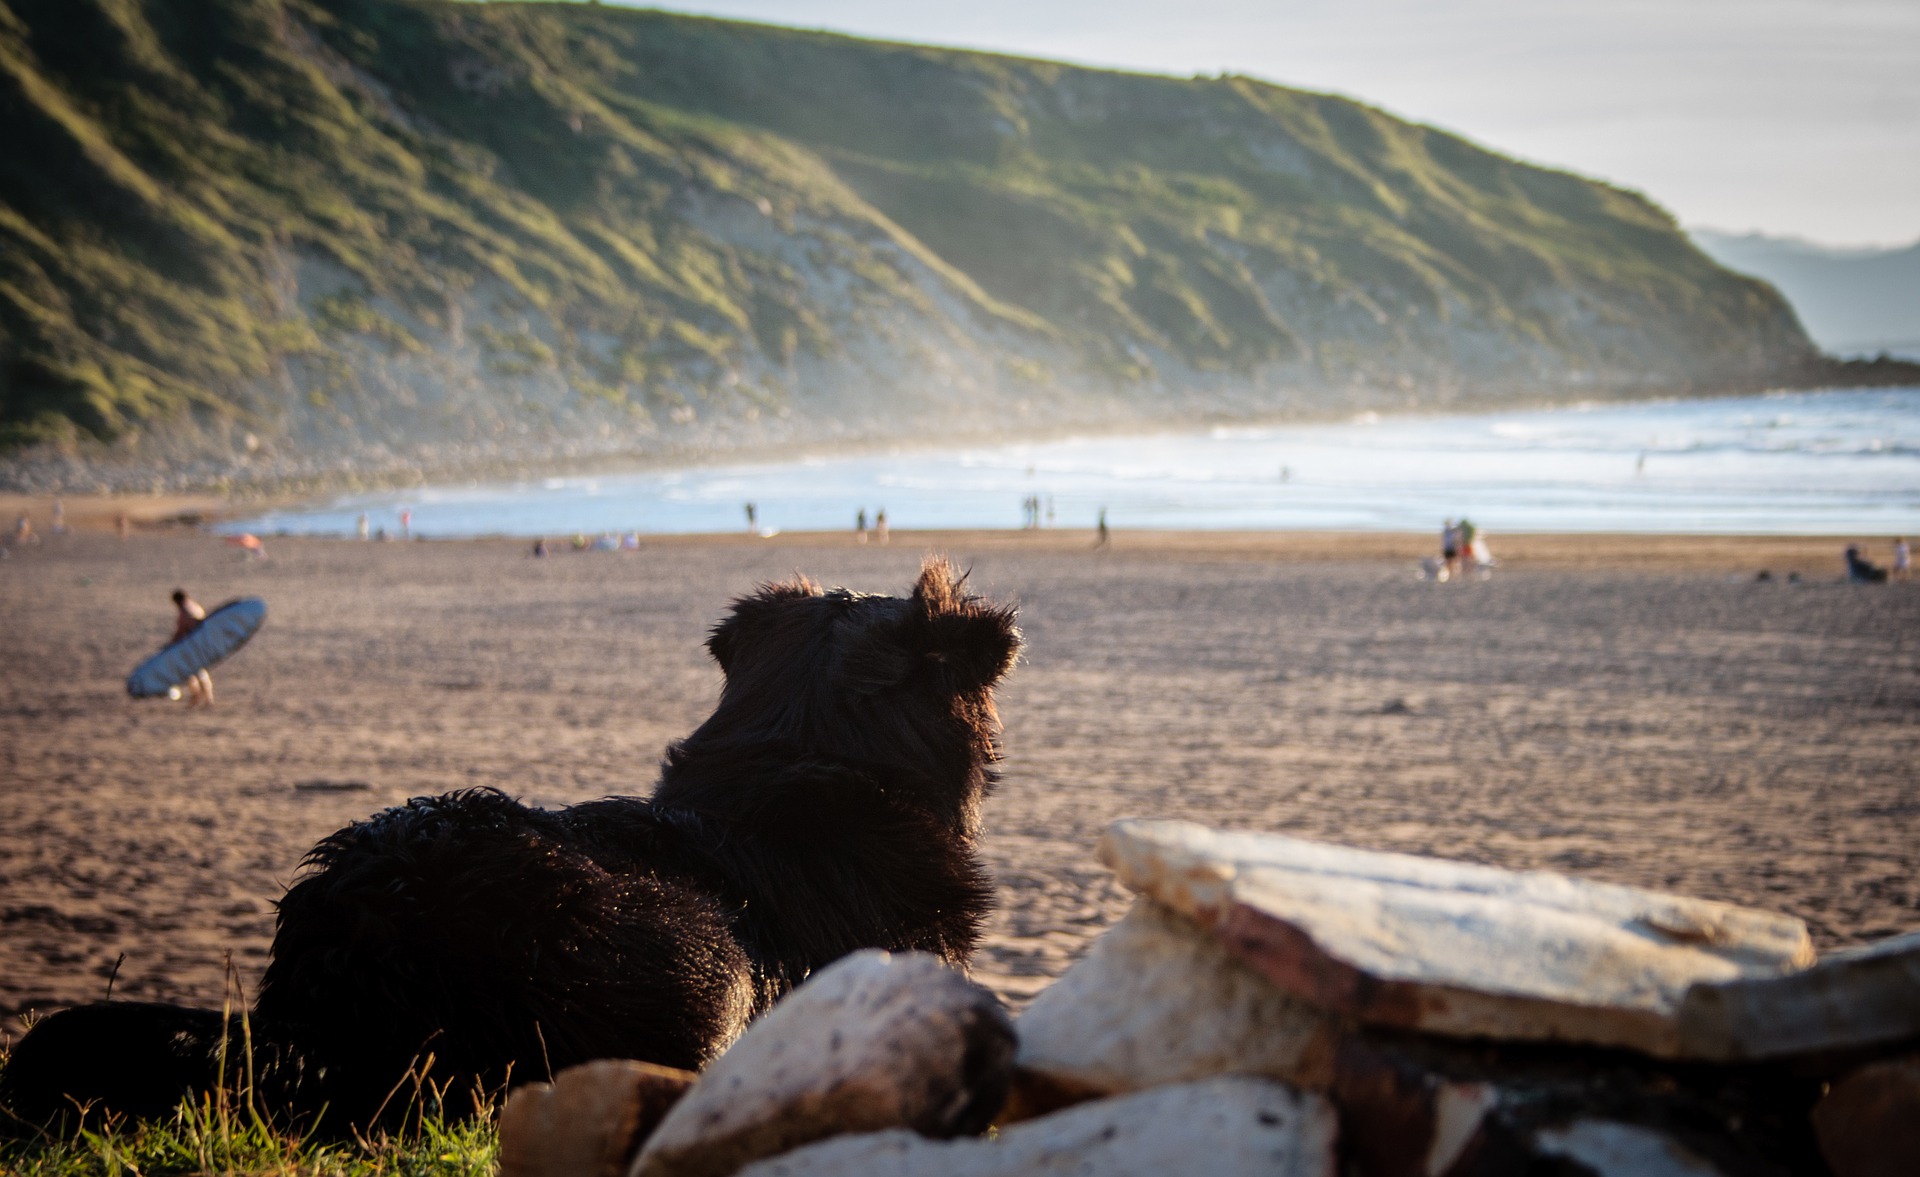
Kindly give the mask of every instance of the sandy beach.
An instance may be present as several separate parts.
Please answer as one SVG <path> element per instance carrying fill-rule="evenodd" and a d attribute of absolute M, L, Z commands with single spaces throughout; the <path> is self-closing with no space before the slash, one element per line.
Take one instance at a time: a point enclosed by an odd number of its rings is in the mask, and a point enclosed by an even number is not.
<path fill-rule="evenodd" d="M 1006 763 L 984 842 L 1002 900 L 975 972 L 1017 1005 L 1059 973 L 1129 902 L 1091 854 L 1101 828 L 1122 815 L 1166 816 L 1639 884 L 1784 910 L 1806 919 L 1823 949 L 1920 927 L 1920 586 L 1839 584 L 1841 540 L 1502 536 L 1493 580 L 1439 585 L 1415 581 L 1423 535 L 1120 535 L 1096 553 L 1086 532 L 899 534 L 884 548 L 837 535 L 650 540 L 637 552 L 530 556 L 521 541 L 374 543 L 269 538 L 264 561 L 188 527 L 142 527 L 117 540 L 110 511 L 68 501 L 74 530 L 0 560 L 6 655 L 0 659 L 0 1016 L 16 1033 L 22 1013 L 113 995 L 219 1004 L 228 959 L 246 986 L 264 965 L 275 901 L 312 841 L 344 823 L 414 795 L 488 784 L 544 806 L 649 790 L 663 746 L 707 714 L 720 682 L 700 643 L 731 597 L 798 570 L 824 582 L 899 593 L 927 550 L 951 554 L 983 593 L 1020 602 L 1028 651 L 1003 693 Z M 251 646 L 215 672 L 219 703 L 208 712 L 125 696 L 125 673 L 168 635 L 175 585 L 210 605 L 243 594 L 266 598 L 271 617 Z M 173 505 L 141 517 L 152 523 L 207 504 Z"/>

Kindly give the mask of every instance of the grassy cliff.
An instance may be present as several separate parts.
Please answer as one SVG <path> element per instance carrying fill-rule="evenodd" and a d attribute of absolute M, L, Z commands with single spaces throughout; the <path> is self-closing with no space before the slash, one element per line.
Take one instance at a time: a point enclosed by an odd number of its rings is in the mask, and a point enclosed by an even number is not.
<path fill-rule="evenodd" d="M 440 0 L 0 0 L 0 328 L 0 447 L 95 440 L 200 472 L 418 465 L 846 437 L 1239 415 L 1759 384 L 1803 376 L 1819 360 L 1786 304 L 1765 284 L 1723 270 L 1692 246 L 1666 213 L 1635 193 L 1517 162 L 1357 103 L 1234 77 L 1177 80 L 587 4 L 469 4 Z"/>

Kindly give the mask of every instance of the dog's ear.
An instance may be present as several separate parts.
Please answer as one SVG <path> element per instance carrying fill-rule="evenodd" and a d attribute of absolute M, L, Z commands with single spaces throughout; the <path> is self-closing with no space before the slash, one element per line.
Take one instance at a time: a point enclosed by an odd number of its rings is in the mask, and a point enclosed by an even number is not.
<path fill-rule="evenodd" d="M 817 585 L 803 577 L 796 576 L 793 580 L 763 585 L 754 594 L 736 599 L 727 616 L 710 630 L 706 643 L 708 651 L 724 672 L 730 672 L 743 632 L 776 616 L 783 605 L 797 599 L 818 596 L 822 592 Z"/>
<path fill-rule="evenodd" d="M 950 691 L 958 692 L 980 690 L 993 684 L 1011 669 L 1022 644 L 1013 609 L 997 607 L 962 591 L 963 579 L 944 558 L 927 560 L 912 596 L 904 646 L 910 655 L 934 664 Z"/>

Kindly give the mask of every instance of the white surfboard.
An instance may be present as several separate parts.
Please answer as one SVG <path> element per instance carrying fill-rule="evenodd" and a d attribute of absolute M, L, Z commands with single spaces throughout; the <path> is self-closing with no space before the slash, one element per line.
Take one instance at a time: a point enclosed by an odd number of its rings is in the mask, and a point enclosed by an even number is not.
<path fill-rule="evenodd" d="M 127 693 L 136 698 L 163 696 L 196 673 L 219 663 L 243 646 L 264 622 L 266 614 L 265 602 L 257 598 L 242 598 L 224 604 L 211 612 L 193 632 L 162 649 L 136 667 L 127 680 Z"/>

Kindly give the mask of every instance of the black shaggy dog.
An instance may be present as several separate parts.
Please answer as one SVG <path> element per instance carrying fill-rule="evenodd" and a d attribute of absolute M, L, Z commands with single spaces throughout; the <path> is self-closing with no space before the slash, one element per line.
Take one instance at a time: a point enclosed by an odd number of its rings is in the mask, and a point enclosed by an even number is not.
<path fill-rule="evenodd" d="M 963 964 L 991 905 L 990 885 L 974 853 L 981 803 L 993 785 L 998 723 L 991 693 L 1020 648 L 1013 612 L 965 593 L 948 563 L 928 561 L 910 598 L 864 595 L 793 580 L 738 600 L 707 641 L 726 678 L 716 712 L 670 750 L 651 800 L 619 796 L 555 811 L 531 809 L 487 788 L 417 799 L 334 833 L 307 855 L 306 870 L 281 901 L 271 957 L 249 1023 L 256 1090 L 269 1108 L 341 1128 L 372 1123 L 409 1102 L 419 1070 L 451 1096 L 539 1077 L 591 1058 L 632 1057 L 694 1070 L 725 1048 L 751 1018 L 816 969 L 859 947 L 928 951 Z M 220 1081 L 222 1022 L 219 1013 L 122 1003 L 69 1009 L 22 1038 L 0 1085 L 0 1103 L 33 1120 L 86 1101 L 145 1115 Z"/>

